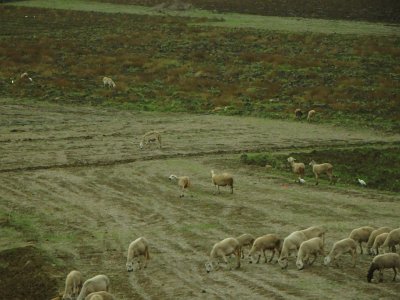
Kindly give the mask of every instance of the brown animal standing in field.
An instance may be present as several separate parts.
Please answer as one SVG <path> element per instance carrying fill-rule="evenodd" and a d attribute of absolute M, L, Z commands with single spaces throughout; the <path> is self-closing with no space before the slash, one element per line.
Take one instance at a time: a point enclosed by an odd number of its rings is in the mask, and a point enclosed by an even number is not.
<path fill-rule="evenodd" d="M 228 174 L 229 173 L 215 174 L 213 170 L 211 170 L 212 180 L 213 183 L 219 194 L 220 192 L 219 186 L 230 186 L 231 190 L 231 193 L 233 193 L 233 179 L 232 175 Z"/>
<path fill-rule="evenodd" d="M 353 230 L 352 231 L 349 236 L 349 237 L 359 243 L 360 249 L 360 253 L 363 254 L 363 250 L 362 245 L 363 242 L 367 243 L 371 234 L 374 230 L 375 229 L 369 226 L 362 226 L 364 227 L 357 228 Z"/>
<path fill-rule="evenodd" d="M 147 240 L 143 237 L 139 237 L 139 238 L 132 242 L 131 243 L 128 248 L 127 260 L 126 265 L 127 271 L 129 272 L 133 271 L 133 267 L 134 261 L 133 261 L 136 257 L 143 256 L 144 258 L 143 267 L 146 268 L 147 264 L 147 262 L 150 258 L 149 253 L 148 244 Z M 141 265 L 140 261 L 138 261 L 139 267 L 139 269 L 141 269 Z"/>
<path fill-rule="evenodd" d="M 317 164 L 313 159 L 309 164 L 312 168 L 312 170 L 314 174 L 316 179 L 316 183 L 314 184 L 318 185 L 319 183 L 319 177 L 320 175 L 326 173 L 330 180 L 330 184 L 335 184 L 337 180 L 337 179 L 333 174 L 333 168 L 332 164 L 328 163 Z"/>
<path fill-rule="evenodd" d="M 254 238 L 251 234 L 248 234 L 246 233 L 241 235 L 236 238 L 239 242 L 241 250 L 241 257 L 243 260 L 244 256 L 244 252 L 243 248 L 246 246 L 252 246 L 255 239 Z"/>
<path fill-rule="evenodd" d="M 180 197 L 184 197 L 184 191 L 191 186 L 191 183 L 189 177 L 185 176 L 181 176 L 179 177 L 175 175 L 171 174 L 169 177 L 169 180 L 177 180 L 178 182 L 178 186 L 180 187 L 181 191 Z"/>
<path fill-rule="evenodd" d="M 105 275 L 97 275 L 85 281 L 83 285 L 80 293 L 77 299 L 78 300 L 82 300 L 88 295 L 91 293 L 99 291 L 107 291 L 109 290 L 110 282 L 109 278 Z"/>
<path fill-rule="evenodd" d="M 81 272 L 74 270 L 67 275 L 65 285 L 65 290 L 63 295 L 62 300 L 70 300 L 74 299 L 78 296 L 83 283 L 83 278 Z"/>
<path fill-rule="evenodd" d="M 296 119 L 301 119 L 303 115 L 303 111 L 302 113 L 301 109 L 297 108 L 295 111 L 295 115 Z"/>
<path fill-rule="evenodd" d="M 226 265 L 228 264 L 227 256 L 234 254 L 236 257 L 236 261 L 237 263 L 236 268 L 240 268 L 240 257 L 241 251 L 240 244 L 238 240 L 234 238 L 227 238 L 215 244 L 212 249 L 209 260 L 205 265 L 207 273 L 208 273 L 214 269 L 213 263 L 219 264 L 218 259 L 222 258 Z"/>
<path fill-rule="evenodd" d="M 293 173 L 298 176 L 299 183 L 301 178 L 302 179 L 304 177 L 305 171 L 305 167 L 304 163 L 296 163 L 294 158 L 293 157 L 289 157 L 287 160 L 291 166 Z"/>
<path fill-rule="evenodd" d="M 308 113 L 307 117 L 307 121 L 310 122 L 315 118 L 316 111 L 314 110 L 310 110 Z"/>
<path fill-rule="evenodd" d="M 108 77 L 103 77 L 103 83 L 104 87 L 115 88 L 116 86 L 116 85 L 112 79 Z"/>
<path fill-rule="evenodd" d="M 153 143 L 154 143 L 158 142 L 160 150 L 162 148 L 161 141 L 161 136 L 160 132 L 156 131 L 150 131 L 146 133 L 143 136 L 139 145 L 140 149 L 143 149 L 144 146 L 147 146 Z"/>
<path fill-rule="evenodd" d="M 387 254 L 382 254 L 375 257 L 372 261 L 369 268 L 367 276 L 367 281 L 370 283 L 373 277 L 373 273 L 377 270 L 379 270 L 379 282 L 383 282 L 383 269 L 387 269 L 392 268 L 394 272 L 394 276 L 392 280 L 393 281 L 395 281 L 397 273 L 396 268 L 400 270 L 400 255 L 396 253 L 385 253 Z"/>

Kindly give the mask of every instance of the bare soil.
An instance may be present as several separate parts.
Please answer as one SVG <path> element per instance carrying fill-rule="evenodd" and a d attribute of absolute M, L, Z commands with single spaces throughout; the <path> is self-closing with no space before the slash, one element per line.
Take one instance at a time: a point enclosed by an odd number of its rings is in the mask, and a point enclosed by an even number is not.
<path fill-rule="evenodd" d="M 345 299 L 398 299 L 400 284 L 391 282 L 392 270 L 384 271 L 384 283 L 366 283 L 366 273 L 372 257 L 361 255 L 355 268 L 351 267 L 350 257 L 343 256 L 339 267 L 324 267 L 320 256 L 313 266 L 298 272 L 292 257 L 287 270 L 281 270 L 277 264 L 250 264 L 244 259 L 239 270 L 221 270 L 206 274 L 204 265 L 213 244 L 222 239 L 247 232 L 257 236 L 275 232 L 284 238 L 292 231 L 319 224 L 327 227 L 327 251 L 335 241 L 347 236 L 353 228 L 365 225 L 399 227 L 400 197 L 396 194 L 341 185 L 331 186 L 323 179 L 318 187 L 309 182 L 303 186 L 295 185 L 291 175 L 259 167 L 240 164 L 239 155 L 245 151 L 274 151 L 289 149 L 346 146 L 399 142 L 400 135 L 386 135 L 372 131 L 284 121 L 224 116 L 130 112 L 94 107 L 66 106 L 1 99 L 0 104 L 0 208 L 0 218 L 10 218 L 9 226 L 1 226 L 0 251 L 29 244 L 43 250 L 55 261 L 57 268 L 43 272 L 56 279 L 58 291 L 62 291 L 66 274 L 73 269 L 79 269 L 86 278 L 102 273 L 110 276 L 113 294 L 119 299 L 332 299 Z M 149 239 L 151 259 L 147 268 L 128 273 L 125 267 L 127 249 L 130 242 L 142 235 Z M 236 177 L 234 194 L 223 188 L 215 195 L 210 176 L 210 169 L 231 172 Z M 161 130 L 163 140 L 163 149 L 152 148 L 141 151 L 138 146 L 142 134 L 150 130 Z M 179 198 L 178 186 L 167 179 L 171 173 L 190 176 L 194 185 L 184 198 Z M 4 287 L 9 292 L 15 290 L 15 284 Z M 3 270 L 10 268 L 1 264 Z"/>

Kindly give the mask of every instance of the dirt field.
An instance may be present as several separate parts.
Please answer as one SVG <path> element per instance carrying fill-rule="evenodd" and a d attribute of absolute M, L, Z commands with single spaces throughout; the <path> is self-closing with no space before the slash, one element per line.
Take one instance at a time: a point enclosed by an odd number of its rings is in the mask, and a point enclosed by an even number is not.
<path fill-rule="evenodd" d="M 277 264 L 250 264 L 244 259 L 239 270 L 222 270 L 207 274 L 204 265 L 213 244 L 223 238 L 248 232 L 256 236 L 274 232 L 284 237 L 293 231 L 321 223 L 328 229 L 327 248 L 336 240 L 346 237 L 352 229 L 362 225 L 399 227 L 400 197 L 395 194 L 341 185 L 332 188 L 324 179 L 317 188 L 310 182 L 303 186 L 293 184 L 291 175 L 240 164 L 239 157 L 244 150 L 292 150 L 295 146 L 313 148 L 328 145 L 349 146 L 357 144 L 390 143 L 400 140 L 400 136 L 385 136 L 376 132 L 286 121 L 221 116 L 130 112 L 90 107 L 21 103 L 7 99 L 0 99 L 0 189 L 0 221 L 7 217 L 11 226 L 1 226 L 0 250 L 31 244 L 47 251 L 53 258 L 60 271 L 53 275 L 57 278 L 58 288 L 62 292 L 65 275 L 73 268 L 80 269 L 86 278 L 102 272 L 110 277 L 113 293 L 120 299 L 332 299 L 345 299 L 399 299 L 400 284 L 391 282 L 392 270 L 385 271 L 384 284 L 366 283 L 366 273 L 371 258 L 366 255 L 361 256 L 355 269 L 350 266 L 350 257 L 344 256 L 340 267 L 324 267 L 320 257 L 312 267 L 297 271 L 292 257 L 287 270 L 281 270 Z M 147 269 L 127 273 L 125 267 L 127 246 L 138 236 L 145 236 L 150 242 L 150 261 Z M 210 177 L 210 169 L 232 172 L 235 177 L 235 190 L 233 196 L 225 189 L 215 196 Z M 141 134 L 153 129 L 162 131 L 163 149 L 138 150 Z M 167 179 L 171 173 L 191 176 L 194 185 L 186 197 L 180 200 L 177 186 Z"/>

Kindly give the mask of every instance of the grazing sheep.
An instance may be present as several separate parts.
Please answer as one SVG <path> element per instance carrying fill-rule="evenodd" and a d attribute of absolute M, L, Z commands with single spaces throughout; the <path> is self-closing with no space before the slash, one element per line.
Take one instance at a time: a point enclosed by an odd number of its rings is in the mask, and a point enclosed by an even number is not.
<path fill-rule="evenodd" d="M 390 250 L 394 252 L 396 251 L 396 245 L 400 244 L 400 228 L 396 228 L 398 229 L 392 229 L 394 230 L 390 231 L 382 247 L 385 248 L 387 247 L 390 252 Z"/>
<path fill-rule="evenodd" d="M 239 243 L 241 250 L 241 257 L 243 260 L 244 256 L 244 252 L 243 250 L 244 246 L 252 246 L 255 239 L 254 238 L 251 234 L 242 234 L 242 235 L 236 238 L 239 242 Z"/>
<path fill-rule="evenodd" d="M 98 292 L 94 292 L 89 294 L 85 299 L 86 300 L 116 300 L 116 299 L 113 295 L 108 292 L 104 291 L 100 291 Z"/>
<path fill-rule="evenodd" d="M 143 147 L 152 144 L 150 143 L 154 143 L 158 142 L 160 150 L 162 148 L 160 132 L 156 131 L 150 131 L 146 133 L 145 133 L 142 138 L 139 146 L 141 150 Z"/>
<path fill-rule="evenodd" d="M 338 266 L 338 264 L 336 260 L 342 255 L 348 253 L 352 254 L 353 266 L 354 268 L 356 264 L 357 254 L 357 244 L 353 239 L 349 238 L 345 238 L 335 243 L 334 244 L 329 254 L 325 257 L 324 262 L 325 265 L 330 265 L 331 261 L 335 262 L 335 265 Z"/>
<path fill-rule="evenodd" d="M 321 238 L 317 237 L 310 239 L 301 243 L 297 256 L 296 267 L 300 270 L 304 268 L 304 263 L 306 263 L 311 266 L 314 262 L 316 259 L 318 254 L 323 255 L 324 255 L 324 242 Z M 310 255 L 314 255 L 314 259 L 310 262 L 309 263 Z"/>
<path fill-rule="evenodd" d="M 251 264 L 253 261 L 252 257 L 256 252 L 260 252 L 256 263 L 259 263 L 261 257 L 261 253 L 264 255 L 265 263 L 270 262 L 271 262 L 276 252 L 280 255 L 282 247 L 283 240 L 279 238 L 276 234 L 269 234 L 259 237 L 255 240 L 251 249 L 248 256 Z M 272 250 L 272 255 L 270 259 L 268 261 L 265 252 L 267 250 Z"/>
<path fill-rule="evenodd" d="M 184 197 L 184 191 L 191 186 L 191 183 L 189 177 L 185 176 L 178 177 L 178 176 L 171 174 L 169 177 L 170 180 L 177 180 L 178 184 L 178 185 L 181 189 L 181 192 L 180 197 Z"/>
<path fill-rule="evenodd" d="M 301 231 L 297 231 L 293 232 L 288 236 L 284 239 L 280 255 L 278 261 L 278 262 L 282 269 L 286 268 L 288 265 L 288 258 L 292 250 L 298 250 L 302 242 L 306 241 L 308 239 L 305 234 Z"/>
<path fill-rule="evenodd" d="M 104 87 L 107 86 L 110 88 L 115 88 L 116 86 L 116 85 L 112 79 L 108 77 L 103 77 L 103 83 Z"/>
<path fill-rule="evenodd" d="M 312 170 L 315 176 L 316 180 L 316 185 L 320 184 L 319 183 L 319 176 L 324 173 L 327 174 L 330 180 L 330 184 L 335 184 L 336 182 L 336 178 L 333 174 L 333 168 L 332 164 L 328 163 L 317 164 L 313 159 L 309 164 L 312 168 Z"/>
<path fill-rule="evenodd" d="M 233 193 L 233 179 L 232 175 L 228 174 L 229 173 L 215 174 L 213 170 L 211 170 L 212 180 L 212 181 L 214 185 L 218 191 L 219 194 L 220 192 L 219 186 L 230 186 L 231 190 L 231 193 Z"/>
<path fill-rule="evenodd" d="M 131 243 L 128 248 L 127 260 L 126 265 L 127 271 L 129 272 L 133 271 L 134 258 L 141 256 L 144 256 L 144 260 L 143 267 L 146 268 L 147 266 L 147 260 L 149 260 L 150 259 L 147 240 L 143 237 L 139 237 L 139 238 L 132 242 Z M 139 269 L 141 269 L 141 264 L 139 259 L 138 261 Z"/>
<path fill-rule="evenodd" d="M 295 111 L 295 115 L 296 119 L 301 119 L 303 115 L 303 113 L 300 108 L 297 108 Z"/>
<path fill-rule="evenodd" d="M 364 226 L 364 227 L 357 228 L 353 230 L 352 231 L 349 236 L 349 238 L 351 238 L 360 244 L 360 253 L 363 254 L 362 242 L 366 242 L 367 243 L 372 232 L 373 230 L 374 232 L 374 228 L 368 226 Z"/>
<path fill-rule="evenodd" d="M 314 119 L 316 112 L 315 110 L 310 110 L 308 113 L 307 117 L 307 121 L 309 122 L 313 121 L 311 120 Z"/>
<path fill-rule="evenodd" d="M 65 289 L 64 293 L 62 297 L 62 300 L 70 300 L 74 299 L 78 296 L 83 283 L 83 278 L 81 272 L 74 270 L 67 275 L 65 283 Z"/>
<path fill-rule="evenodd" d="M 241 252 L 240 245 L 238 240 L 234 238 L 227 238 L 215 244 L 212 249 L 210 254 L 210 258 L 208 262 L 205 265 L 207 273 L 208 273 L 214 269 L 213 265 L 215 261 L 219 267 L 219 265 L 218 258 L 222 258 L 224 260 L 225 264 L 229 264 L 226 257 L 231 255 L 232 254 L 236 255 L 236 259 L 237 263 L 236 268 L 240 268 L 240 256 Z"/>
<path fill-rule="evenodd" d="M 306 229 L 302 230 L 299 230 L 304 233 L 307 239 L 310 239 L 315 237 L 319 237 L 325 240 L 325 237 L 326 229 L 321 226 L 313 226 Z"/>
<path fill-rule="evenodd" d="M 99 291 L 108 291 L 109 289 L 110 282 L 109 278 L 105 275 L 97 275 L 85 281 L 83 285 L 80 293 L 77 299 L 78 300 L 82 300 L 88 295 L 91 293 Z"/>
<path fill-rule="evenodd" d="M 379 282 L 383 282 L 383 269 L 387 269 L 392 268 L 394 272 L 394 276 L 392 280 L 393 281 L 395 281 L 397 273 L 396 268 L 400 270 L 400 255 L 396 253 L 386 253 L 377 256 L 373 259 L 370 265 L 367 276 L 367 282 L 371 282 L 375 270 L 379 270 Z"/>
<path fill-rule="evenodd" d="M 383 233 L 389 233 L 392 229 L 388 227 L 381 227 L 375 230 L 371 233 L 367 243 L 367 250 L 368 254 L 372 255 L 371 251 L 371 247 L 373 247 L 374 242 L 377 236 Z"/>
<path fill-rule="evenodd" d="M 379 253 L 379 247 L 383 245 L 387 238 L 387 236 L 390 234 L 388 232 L 380 234 L 375 238 L 374 243 L 372 247 L 372 254 L 374 255 L 378 255 Z"/>
<path fill-rule="evenodd" d="M 304 163 L 296 163 L 294 158 L 293 157 L 289 157 L 287 160 L 291 166 L 293 173 L 298 176 L 299 183 L 301 178 L 304 177 L 305 170 L 305 166 Z"/>

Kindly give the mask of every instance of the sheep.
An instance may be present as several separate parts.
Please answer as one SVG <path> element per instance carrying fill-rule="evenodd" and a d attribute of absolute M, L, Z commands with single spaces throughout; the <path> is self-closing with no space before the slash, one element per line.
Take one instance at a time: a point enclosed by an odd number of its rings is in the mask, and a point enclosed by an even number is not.
<path fill-rule="evenodd" d="M 293 157 L 289 157 L 287 160 L 291 166 L 293 173 L 298 176 L 299 183 L 300 181 L 304 176 L 305 171 L 305 167 L 304 163 L 296 163 L 294 158 Z"/>
<path fill-rule="evenodd" d="M 263 253 L 265 261 L 265 263 L 270 262 L 271 262 L 275 254 L 275 252 L 277 252 L 279 257 L 281 252 L 283 240 L 280 238 L 275 234 L 268 234 L 257 238 L 254 242 L 252 247 L 248 255 L 251 264 L 253 261 L 252 256 L 257 252 L 259 251 L 259 255 L 256 263 L 259 263 L 261 257 L 261 253 Z M 272 255 L 270 259 L 268 261 L 265 252 L 267 250 L 272 250 Z"/>
<path fill-rule="evenodd" d="M 109 278 L 105 275 L 98 275 L 89 279 L 84 282 L 80 293 L 77 299 L 78 300 L 83 300 L 88 294 L 99 291 L 107 291 L 109 290 L 110 282 Z"/>
<path fill-rule="evenodd" d="M 379 253 L 379 247 L 383 245 L 389 234 L 387 231 L 386 233 L 382 233 L 375 237 L 374 243 L 372 247 L 372 254 L 374 255 L 378 255 Z"/>
<path fill-rule="evenodd" d="M 252 246 L 255 239 L 254 238 L 251 234 L 243 234 L 236 238 L 239 242 L 241 250 L 241 256 L 242 260 L 244 258 L 244 254 L 243 247 L 246 246 Z"/>
<path fill-rule="evenodd" d="M 113 295 L 108 292 L 104 291 L 98 291 L 100 292 L 95 292 L 91 293 L 87 296 L 86 296 L 85 300 L 116 300 L 116 299 Z"/>
<path fill-rule="evenodd" d="M 62 297 L 62 300 L 70 300 L 74 299 L 78 296 L 83 283 L 83 278 L 81 272 L 74 270 L 67 275 L 65 283 L 65 289 L 64 293 Z"/>
<path fill-rule="evenodd" d="M 375 230 L 371 233 L 367 243 L 367 250 L 368 254 L 372 255 L 371 251 L 371 247 L 373 247 L 374 242 L 377 236 L 383 233 L 389 233 L 392 229 L 388 227 L 381 227 Z"/>
<path fill-rule="evenodd" d="M 332 164 L 328 163 L 317 164 L 313 159 L 309 164 L 311 167 L 316 179 L 316 183 L 314 184 L 318 185 L 319 183 L 319 178 L 320 174 L 326 173 L 328 176 L 330 180 L 330 184 L 335 184 L 337 180 L 335 176 L 333 174 L 333 168 Z"/>
<path fill-rule="evenodd" d="M 103 85 L 104 87 L 108 86 L 110 88 L 115 88 L 116 86 L 115 82 L 110 78 L 108 77 L 103 77 Z"/>
<path fill-rule="evenodd" d="M 154 143 L 158 142 L 160 150 L 162 148 L 161 137 L 161 136 L 160 132 L 156 131 L 150 131 L 146 133 L 143 136 L 139 145 L 140 149 L 143 149 L 143 147 L 152 144 L 150 143 Z"/>
<path fill-rule="evenodd" d="M 396 268 L 400 270 L 400 255 L 396 253 L 386 253 L 377 256 L 373 259 L 370 265 L 367 275 L 367 282 L 371 282 L 375 270 L 379 270 L 379 282 L 383 282 L 383 269 L 385 269 L 392 268 L 394 272 L 394 276 L 392 280 L 393 281 L 395 281 L 397 273 Z"/>
<path fill-rule="evenodd" d="M 233 192 L 233 179 L 232 175 L 228 174 L 229 173 L 215 174 L 213 170 L 211 170 L 212 180 L 212 181 L 214 185 L 218 191 L 219 194 L 220 192 L 219 186 L 230 186 L 231 190 L 231 195 Z"/>
<path fill-rule="evenodd" d="M 302 230 L 299 230 L 304 233 L 307 239 L 310 239 L 315 237 L 319 237 L 325 240 L 325 237 L 326 229 L 321 226 L 313 226 L 306 229 Z"/>
<path fill-rule="evenodd" d="M 395 252 L 396 251 L 396 247 L 394 247 L 398 244 L 400 244 L 400 228 L 396 228 L 398 229 L 392 229 L 394 230 L 390 231 L 382 247 L 385 248 L 387 247 L 389 251 L 391 248 L 391 251 Z"/>
<path fill-rule="evenodd" d="M 295 111 L 295 115 L 296 119 L 301 119 L 303 115 L 303 113 L 300 108 L 297 108 Z"/>
<path fill-rule="evenodd" d="M 362 242 L 366 242 L 367 243 L 372 232 L 373 230 L 374 232 L 374 228 L 368 226 L 364 226 L 364 227 L 357 228 L 353 230 L 352 231 L 349 236 L 349 238 L 351 238 L 357 242 L 359 243 L 360 249 L 360 253 L 363 254 Z"/>
<path fill-rule="evenodd" d="M 349 238 L 345 238 L 334 243 L 334 244 L 329 254 L 325 257 L 324 262 L 325 265 L 330 265 L 331 261 L 335 262 L 335 265 L 338 266 L 338 264 L 336 260 L 342 255 L 348 253 L 352 254 L 353 266 L 354 268 L 356 264 L 357 254 L 357 244 L 353 239 Z"/>
<path fill-rule="evenodd" d="M 298 250 L 300 246 L 300 244 L 308 239 L 305 234 L 301 231 L 296 231 L 294 232 L 293 232 L 284 239 L 278 262 L 282 269 L 286 268 L 288 265 L 288 258 L 291 250 Z"/>
<path fill-rule="evenodd" d="M 236 257 L 236 262 L 237 260 L 236 268 L 240 268 L 240 258 L 241 250 L 239 241 L 237 239 L 230 237 L 232 238 L 227 238 L 215 244 L 212 249 L 210 254 L 210 258 L 208 262 L 205 265 L 207 273 L 211 272 L 214 268 L 213 264 L 214 264 L 215 261 L 219 266 L 218 258 L 222 258 L 224 260 L 225 264 L 229 264 L 226 257 L 232 255 L 230 254 L 234 254 Z"/>
<path fill-rule="evenodd" d="M 313 121 L 311 120 L 314 119 L 316 112 L 315 110 L 310 110 L 308 113 L 307 117 L 307 121 L 309 122 Z"/>
<path fill-rule="evenodd" d="M 129 244 L 128 250 L 126 266 L 128 272 L 132 272 L 133 270 L 133 266 L 134 262 L 133 259 L 140 256 L 144 256 L 144 260 L 143 267 L 146 268 L 147 266 L 147 260 L 149 260 L 150 259 L 148 246 L 148 242 L 144 237 L 140 237 Z M 140 261 L 138 261 L 139 269 L 141 269 L 141 265 Z"/>
<path fill-rule="evenodd" d="M 318 254 L 323 255 L 324 255 L 324 240 L 318 237 L 316 237 L 303 242 L 302 242 L 300 246 L 298 251 L 296 265 L 299 270 L 302 270 L 304 267 L 304 262 L 308 263 L 311 266 L 314 262 L 316 259 Z M 314 255 L 314 259 L 310 262 L 309 263 L 310 255 Z"/>
<path fill-rule="evenodd" d="M 175 175 L 171 174 L 169 177 L 169 180 L 177 180 L 178 184 L 178 185 L 181 189 L 181 192 L 180 197 L 184 197 L 184 191 L 191 186 L 191 182 L 189 178 L 190 177 L 185 176 L 181 176 L 179 177 Z"/>

